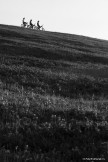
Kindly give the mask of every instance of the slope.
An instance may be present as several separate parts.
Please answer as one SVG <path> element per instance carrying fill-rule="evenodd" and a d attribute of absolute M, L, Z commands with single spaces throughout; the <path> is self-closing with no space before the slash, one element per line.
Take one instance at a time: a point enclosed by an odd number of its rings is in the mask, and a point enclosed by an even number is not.
<path fill-rule="evenodd" d="M 72 162 L 83 161 L 89 159 L 108 161 L 108 83 L 108 53 L 107 55 L 108 47 L 108 43 L 107 41 L 95 39 L 87 37 L 69 34 L 49 32 L 47 31 L 38 31 L 14 26 L 0 25 L 0 158 L 2 162 L 9 161 L 34 161 L 32 162 L 40 161 L 53 161 Z"/>
<path fill-rule="evenodd" d="M 31 88 L 35 91 L 39 91 L 39 93 L 43 93 L 54 94 L 66 97 L 77 98 L 78 96 L 89 97 L 93 95 L 97 96 L 101 96 L 103 95 L 107 97 L 108 89 L 108 72 L 107 74 L 108 66 L 108 42 L 103 40 L 95 39 L 87 37 L 69 34 L 60 33 L 44 31 L 39 31 L 12 26 L 0 25 L 0 77 L 1 81 L 7 84 L 16 84 L 23 86 L 27 89 L 27 88 Z"/>

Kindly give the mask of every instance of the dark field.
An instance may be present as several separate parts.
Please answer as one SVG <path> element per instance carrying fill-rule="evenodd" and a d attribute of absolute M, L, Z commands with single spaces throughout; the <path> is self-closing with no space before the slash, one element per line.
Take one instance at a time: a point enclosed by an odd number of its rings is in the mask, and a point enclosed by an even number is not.
<path fill-rule="evenodd" d="M 100 40 L 82 36 L 68 34 L 43 31 L 39 31 L 12 26 L 0 25 L 0 157 L 0 161 L 7 162 L 67 162 L 88 161 L 87 158 L 89 158 L 89 161 L 93 161 L 93 158 L 97 158 L 96 161 L 108 161 L 108 41 Z"/>

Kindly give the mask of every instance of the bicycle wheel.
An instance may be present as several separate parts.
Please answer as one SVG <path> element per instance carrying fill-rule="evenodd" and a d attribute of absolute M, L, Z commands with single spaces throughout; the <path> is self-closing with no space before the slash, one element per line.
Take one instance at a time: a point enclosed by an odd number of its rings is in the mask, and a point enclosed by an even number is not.
<path fill-rule="evenodd" d="M 24 27 L 24 24 L 21 24 L 21 27 Z"/>
<path fill-rule="evenodd" d="M 38 30 L 38 27 L 36 26 L 33 27 L 35 28 L 33 29 Z"/>
<path fill-rule="evenodd" d="M 44 27 L 43 29 L 42 27 L 42 31 L 45 31 Z"/>

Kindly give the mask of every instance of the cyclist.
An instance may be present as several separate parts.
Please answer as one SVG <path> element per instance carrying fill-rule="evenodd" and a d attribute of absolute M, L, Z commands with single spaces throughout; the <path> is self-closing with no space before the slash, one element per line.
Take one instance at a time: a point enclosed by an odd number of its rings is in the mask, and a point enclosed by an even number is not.
<path fill-rule="evenodd" d="M 39 21 L 38 19 L 37 24 L 38 29 L 39 31 L 42 26 L 39 25 Z"/>
<path fill-rule="evenodd" d="M 34 24 L 33 26 L 32 22 L 32 18 L 30 21 L 30 27 L 33 29 Z"/>
<path fill-rule="evenodd" d="M 25 23 L 25 18 L 23 18 L 22 22 L 24 27 L 26 27 L 27 23 L 26 21 Z"/>

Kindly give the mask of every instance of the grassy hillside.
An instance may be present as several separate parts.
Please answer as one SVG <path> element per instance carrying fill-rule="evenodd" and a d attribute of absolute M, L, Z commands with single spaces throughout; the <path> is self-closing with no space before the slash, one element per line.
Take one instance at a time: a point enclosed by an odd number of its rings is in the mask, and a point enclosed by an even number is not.
<path fill-rule="evenodd" d="M 44 31 L 38 31 L 14 26 L 0 25 L 0 123 L 0 157 L 4 162 L 6 157 L 8 161 L 16 161 L 20 162 L 31 158 L 31 161 L 59 161 L 80 161 L 84 158 L 102 158 L 107 159 L 108 152 L 107 148 L 108 138 L 108 117 L 107 113 L 108 105 L 108 41 L 101 40 L 82 36 L 60 33 Z"/>
<path fill-rule="evenodd" d="M 40 88 L 42 93 L 44 91 L 50 94 L 54 94 L 59 95 L 65 97 L 75 98 L 81 96 L 89 97 L 93 95 L 99 96 L 103 95 L 107 97 L 108 91 L 108 46 L 108 42 L 106 41 L 79 36 L 67 34 L 50 32 L 46 32 L 27 29 L 17 27 L 0 25 L 0 29 L 0 79 L 7 84 L 9 83 L 13 84 L 17 83 L 25 88 L 33 88 L 34 91 L 38 91 L 36 90 Z"/>

